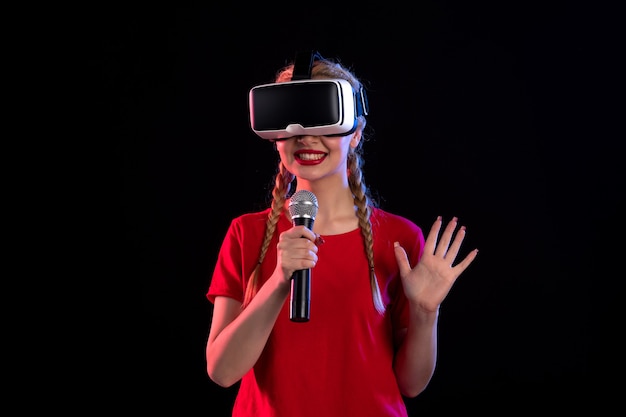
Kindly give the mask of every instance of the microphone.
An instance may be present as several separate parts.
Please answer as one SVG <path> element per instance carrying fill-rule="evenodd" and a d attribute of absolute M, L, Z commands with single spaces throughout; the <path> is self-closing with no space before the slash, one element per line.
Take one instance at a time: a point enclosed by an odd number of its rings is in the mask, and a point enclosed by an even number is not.
<path fill-rule="evenodd" d="M 310 303 L 311 273 L 310 269 L 296 270 L 291 277 L 290 320 L 296 322 L 305 322 L 309 321 L 310 315 Z M 311 192 L 307 190 L 301 190 L 294 193 L 290 200 L 289 207 L 289 212 L 291 216 L 293 225 L 298 226 L 303 225 L 312 230 L 318 207 L 317 197 Z"/>

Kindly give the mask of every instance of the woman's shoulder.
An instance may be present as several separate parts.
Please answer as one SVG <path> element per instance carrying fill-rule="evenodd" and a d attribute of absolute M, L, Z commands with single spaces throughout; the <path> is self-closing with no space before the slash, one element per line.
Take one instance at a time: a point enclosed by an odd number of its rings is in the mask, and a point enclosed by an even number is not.
<path fill-rule="evenodd" d="M 421 232 L 421 228 L 414 222 L 408 218 L 398 214 L 392 213 L 381 208 L 375 207 L 372 211 L 372 223 L 386 226 L 384 227 L 400 228 L 404 229 L 405 228 L 414 232 Z"/>
<path fill-rule="evenodd" d="M 241 225 L 245 226 L 252 225 L 260 223 L 264 225 L 268 218 L 271 209 L 268 208 L 263 210 L 259 211 L 243 213 L 233 218 L 231 222 L 234 225 Z"/>
<path fill-rule="evenodd" d="M 380 245 L 388 245 L 394 242 L 398 242 L 408 251 L 415 254 L 421 254 L 425 241 L 425 237 L 421 227 L 407 217 L 386 211 L 379 208 L 372 209 L 371 219 L 374 236 L 379 237 L 374 239 Z"/>

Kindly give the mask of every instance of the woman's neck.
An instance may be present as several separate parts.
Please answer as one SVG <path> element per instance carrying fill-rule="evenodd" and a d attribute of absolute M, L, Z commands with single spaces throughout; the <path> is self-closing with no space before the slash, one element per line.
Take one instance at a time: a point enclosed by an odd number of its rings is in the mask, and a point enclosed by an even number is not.
<path fill-rule="evenodd" d="M 312 231 L 321 235 L 331 235 L 345 233 L 353 230 L 358 227 L 358 219 L 356 215 L 356 209 L 353 195 L 348 187 L 311 187 L 311 189 L 307 188 L 316 196 L 318 203 L 318 208 Z M 301 185 L 298 189 L 304 189 Z"/>

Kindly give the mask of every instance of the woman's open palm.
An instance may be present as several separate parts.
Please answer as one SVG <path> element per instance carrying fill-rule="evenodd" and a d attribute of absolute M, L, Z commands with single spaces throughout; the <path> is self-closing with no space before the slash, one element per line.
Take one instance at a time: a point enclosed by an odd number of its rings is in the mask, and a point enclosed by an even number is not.
<path fill-rule="evenodd" d="M 458 220 L 455 216 L 448 224 L 437 243 L 442 224 L 442 219 L 440 215 L 432 226 L 426 240 L 423 255 L 415 267 L 411 268 L 405 250 L 396 243 L 395 252 L 405 293 L 410 302 L 415 303 L 422 309 L 429 312 L 435 312 L 447 295 L 455 281 L 477 256 L 478 250 L 474 249 L 462 260 L 455 265 L 454 263 L 466 233 L 464 225 L 454 234 Z"/>

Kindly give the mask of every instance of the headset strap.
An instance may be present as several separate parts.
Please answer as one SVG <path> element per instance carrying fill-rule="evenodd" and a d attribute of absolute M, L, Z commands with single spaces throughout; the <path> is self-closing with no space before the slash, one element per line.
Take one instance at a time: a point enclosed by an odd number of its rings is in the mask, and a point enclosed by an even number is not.
<path fill-rule="evenodd" d="M 308 50 L 306 51 L 297 51 L 296 56 L 294 62 L 294 68 L 292 78 L 293 81 L 307 79 L 311 79 L 311 73 L 313 64 L 315 60 L 320 60 L 324 58 L 317 51 L 313 50 Z"/>

